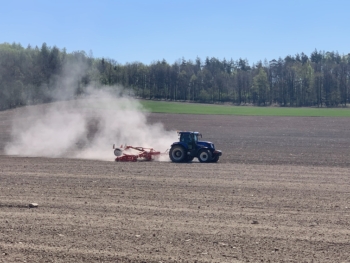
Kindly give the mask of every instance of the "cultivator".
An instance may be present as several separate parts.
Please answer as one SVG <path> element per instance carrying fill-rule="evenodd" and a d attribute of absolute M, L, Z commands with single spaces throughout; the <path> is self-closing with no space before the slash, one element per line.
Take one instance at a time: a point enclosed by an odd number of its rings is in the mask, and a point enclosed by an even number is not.
<path fill-rule="evenodd" d="M 135 162 L 139 160 L 150 161 L 154 160 L 155 158 L 160 156 L 162 154 L 158 151 L 155 151 L 153 148 L 135 147 L 127 145 L 123 146 L 122 144 L 119 148 L 115 148 L 115 145 L 113 145 L 114 152 L 115 156 L 117 156 L 115 159 L 116 162 Z"/>

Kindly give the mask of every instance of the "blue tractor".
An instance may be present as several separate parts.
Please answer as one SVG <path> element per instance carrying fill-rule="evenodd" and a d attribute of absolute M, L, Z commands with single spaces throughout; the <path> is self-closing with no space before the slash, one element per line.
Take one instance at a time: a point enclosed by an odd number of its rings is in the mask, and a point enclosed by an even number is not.
<path fill-rule="evenodd" d="M 169 152 L 169 156 L 172 162 L 177 162 L 175 163 L 184 162 L 191 162 L 194 158 L 198 158 L 199 161 L 203 163 L 208 162 L 217 162 L 222 154 L 221 150 L 216 150 L 213 143 L 205 141 L 199 141 L 198 138 L 203 136 L 198 132 L 186 131 L 178 132 L 179 136 L 179 142 L 174 142 L 171 146 L 171 148 Z"/>

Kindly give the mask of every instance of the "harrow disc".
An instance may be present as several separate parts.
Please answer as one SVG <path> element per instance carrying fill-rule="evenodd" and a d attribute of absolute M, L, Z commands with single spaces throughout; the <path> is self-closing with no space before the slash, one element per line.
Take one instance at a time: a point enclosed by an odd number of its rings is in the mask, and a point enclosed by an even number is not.
<path fill-rule="evenodd" d="M 119 148 L 115 148 L 114 153 L 114 155 L 118 157 L 122 155 L 123 154 L 123 150 Z"/>

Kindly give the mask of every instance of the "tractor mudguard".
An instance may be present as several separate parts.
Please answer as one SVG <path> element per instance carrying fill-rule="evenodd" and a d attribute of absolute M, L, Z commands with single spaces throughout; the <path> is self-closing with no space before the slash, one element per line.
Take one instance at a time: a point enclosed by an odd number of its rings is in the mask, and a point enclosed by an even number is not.
<path fill-rule="evenodd" d="M 180 145 L 181 146 L 186 150 L 188 149 L 188 147 L 185 143 L 181 142 L 175 142 L 170 146 L 172 147 L 176 145 Z"/>

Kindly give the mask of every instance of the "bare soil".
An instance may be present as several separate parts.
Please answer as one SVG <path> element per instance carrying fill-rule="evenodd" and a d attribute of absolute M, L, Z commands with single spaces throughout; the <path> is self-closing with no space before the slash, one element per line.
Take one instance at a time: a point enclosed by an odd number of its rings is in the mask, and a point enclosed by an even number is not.
<path fill-rule="evenodd" d="M 176 164 L 169 162 L 114 163 L 111 150 L 111 162 L 73 159 L 16 157 L 4 155 L 3 149 L 10 136 L 10 125 L 14 111 L 0 112 L 0 224 L 0 262 L 217 262 L 350 262 L 350 121 L 346 118 L 245 117 L 227 116 L 152 114 L 148 117 L 149 122 L 162 122 L 167 130 L 195 130 L 203 132 L 203 139 L 213 141 L 218 149 L 223 150 L 223 156 L 217 164 L 203 164 L 196 162 L 188 164 Z M 29 208 L 29 203 L 37 203 L 39 208 Z"/>

